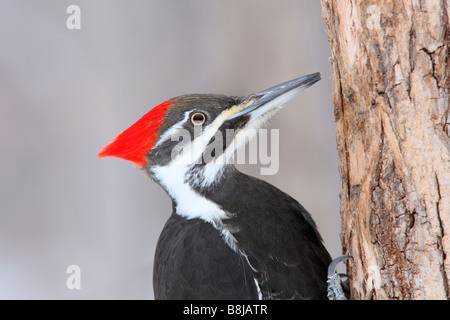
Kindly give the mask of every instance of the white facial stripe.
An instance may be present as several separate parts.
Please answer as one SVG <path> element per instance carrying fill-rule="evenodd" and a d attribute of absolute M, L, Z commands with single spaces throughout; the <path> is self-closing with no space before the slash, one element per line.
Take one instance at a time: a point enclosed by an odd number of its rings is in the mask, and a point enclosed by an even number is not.
<path fill-rule="evenodd" d="M 179 207 L 185 209 L 189 208 L 189 203 L 192 203 L 188 196 L 184 197 L 185 194 L 195 193 L 189 186 L 187 174 L 203 155 L 208 144 L 224 122 L 238 111 L 242 109 L 242 106 L 236 106 L 233 108 L 225 110 L 210 124 L 204 127 L 202 133 L 189 143 L 183 147 L 183 152 L 172 159 L 171 163 L 164 167 L 154 167 L 152 171 L 158 179 L 165 187 L 174 199 L 179 203 L 183 202 Z M 281 108 L 283 104 L 291 99 L 305 89 L 300 87 L 292 90 L 282 95 L 253 111 L 250 115 L 250 119 L 246 126 L 237 132 L 232 142 L 226 150 L 212 161 L 203 166 L 202 172 L 195 174 L 201 174 L 201 177 L 194 176 L 191 180 L 197 187 L 205 187 L 210 186 L 217 182 L 226 164 L 230 163 L 236 151 L 255 136 L 259 128 L 263 127 L 266 122 Z M 168 139 L 178 131 L 189 118 L 189 115 L 193 110 L 185 112 L 184 119 L 180 121 L 162 135 L 155 146 L 157 146 Z M 185 212 L 185 216 L 192 216 L 199 217 L 204 215 L 202 213 L 196 214 L 189 214 Z M 207 214 L 205 220 L 213 220 L 212 216 Z M 216 210 L 211 210 L 221 216 L 224 214 Z M 165 174 L 172 178 L 164 178 Z M 176 188 L 170 185 L 177 184 Z M 169 187 L 173 188 L 169 191 Z"/>
<path fill-rule="evenodd" d="M 163 142 L 169 139 L 174 135 L 176 131 L 182 128 L 184 123 L 186 122 L 189 116 L 190 111 L 186 111 L 188 112 L 185 112 L 184 119 L 180 121 L 175 124 L 170 128 L 163 133 L 159 138 L 157 142 L 153 148 L 157 147 L 158 146 Z"/>
<path fill-rule="evenodd" d="M 252 112 L 249 121 L 243 129 L 237 132 L 232 142 L 226 150 L 212 162 L 206 165 L 204 171 L 204 177 L 201 186 L 205 187 L 211 185 L 217 181 L 217 176 L 219 175 L 225 164 L 230 162 L 236 151 L 248 141 L 249 141 L 255 137 L 258 129 L 262 128 L 270 119 L 273 115 L 281 109 L 285 103 L 306 89 L 301 87 L 292 90 L 278 97 L 257 109 Z"/>
<path fill-rule="evenodd" d="M 182 154 L 178 155 L 175 159 L 172 159 L 174 163 L 189 165 L 197 162 L 197 160 L 201 158 L 209 142 L 218 130 L 223 123 L 227 118 L 227 110 L 225 110 L 210 124 L 204 127 L 202 133 L 189 144 L 184 147 Z"/>
<path fill-rule="evenodd" d="M 221 181 L 220 180 L 221 173 L 224 168 L 225 164 L 216 164 L 215 161 L 205 165 L 203 171 L 202 179 L 198 182 L 198 186 L 203 187 L 211 186 L 212 185 Z"/>
<path fill-rule="evenodd" d="M 212 123 L 204 128 L 202 134 L 196 138 L 190 143 L 184 147 L 183 152 L 180 154 L 168 164 L 164 166 L 152 166 L 150 169 L 154 176 L 166 190 L 176 203 L 176 212 L 188 219 L 200 218 L 209 222 L 219 221 L 227 217 L 227 213 L 221 209 L 218 205 L 197 193 L 189 184 L 187 174 L 194 164 L 196 159 L 200 158 L 208 143 L 226 119 L 226 113 L 222 112 Z M 186 112 L 183 120 L 179 122 L 174 126 L 175 130 L 170 129 L 162 136 L 159 142 L 169 139 L 171 135 L 175 133 L 176 129 L 179 129 L 188 118 L 190 112 Z"/>
<path fill-rule="evenodd" d="M 173 162 L 165 166 L 154 166 L 150 168 L 155 177 L 161 184 L 175 202 L 176 208 L 176 213 L 188 219 L 200 218 L 208 222 L 213 222 L 217 220 L 225 219 L 227 217 L 227 213 L 221 209 L 218 205 L 202 196 L 192 189 L 188 182 L 185 181 L 185 175 L 187 170 L 186 166 L 175 164 Z"/>
<path fill-rule="evenodd" d="M 269 110 L 265 113 L 254 119 L 251 118 L 245 127 L 238 131 L 232 141 L 225 151 L 212 162 L 208 163 L 204 166 L 203 179 L 200 184 L 201 187 L 211 186 L 218 181 L 225 164 L 230 163 L 236 151 L 248 141 L 254 138 L 257 134 L 257 130 L 264 126 L 275 113 L 281 109 L 281 106 L 272 106 L 272 110 Z"/>

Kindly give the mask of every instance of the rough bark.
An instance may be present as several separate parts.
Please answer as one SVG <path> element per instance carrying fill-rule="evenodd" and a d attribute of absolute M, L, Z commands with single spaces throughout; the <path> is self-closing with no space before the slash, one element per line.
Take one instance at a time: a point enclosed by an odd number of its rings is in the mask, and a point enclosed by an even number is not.
<path fill-rule="evenodd" d="M 339 170 L 342 181 L 341 205 L 343 253 L 355 257 L 348 265 L 353 299 L 445 299 L 449 298 L 450 258 L 450 149 L 449 89 L 450 85 L 449 28 L 450 5 L 448 0 L 372 0 L 321 0 L 323 18 L 327 27 L 332 56 L 333 80 L 333 102 L 335 115 L 337 148 L 339 156 Z"/>

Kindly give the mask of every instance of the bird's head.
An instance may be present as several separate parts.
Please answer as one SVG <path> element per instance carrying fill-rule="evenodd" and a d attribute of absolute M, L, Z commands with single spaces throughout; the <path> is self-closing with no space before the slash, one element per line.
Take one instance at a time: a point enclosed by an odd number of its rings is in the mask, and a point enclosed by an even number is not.
<path fill-rule="evenodd" d="M 165 174 L 178 172 L 182 175 L 184 180 L 195 177 L 196 183 L 207 184 L 216 181 L 219 174 L 233 156 L 237 148 L 243 144 L 290 99 L 320 80 L 320 74 L 316 73 L 288 81 L 244 98 L 231 97 L 222 95 L 198 94 L 180 96 L 169 100 L 155 107 L 130 127 L 118 135 L 113 141 L 102 148 L 98 155 L 99 158 L 111 156 L 130 161 L 139 168 L 144 169 L 154 178 L 161 183 L 163 179 L 159 176 L 163 170 Z"/>

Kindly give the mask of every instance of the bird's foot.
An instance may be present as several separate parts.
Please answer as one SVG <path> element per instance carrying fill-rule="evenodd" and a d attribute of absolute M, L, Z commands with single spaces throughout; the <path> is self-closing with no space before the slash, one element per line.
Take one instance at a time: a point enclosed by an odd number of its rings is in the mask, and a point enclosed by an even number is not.
<path fill-rule="evenodd" d="M 336 273 L 336 267 L 340 262 L 348 259 L 352 259 L 353 256 L 345 255 L 337 258 L 333 260 L 330 264 L 328 268 L 327 283 L 327 296 L 329 300 L 347 300 L 349 291 L 348 284 L 349 283 L 345 283 L 342 279 L 344 277 L 348 278 L 349 276 L 345 274 Z"/>

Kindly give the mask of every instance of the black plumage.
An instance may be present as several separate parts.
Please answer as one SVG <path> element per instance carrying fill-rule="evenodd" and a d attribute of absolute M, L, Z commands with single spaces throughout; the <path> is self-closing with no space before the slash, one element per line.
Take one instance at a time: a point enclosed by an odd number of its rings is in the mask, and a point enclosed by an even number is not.
<path fill-rule="evenodd" d="M 165 225 L 158 242 L 155 257 L 153 285 L 154 285 L 155 299 L 173 300 L 188 299 L 240 299 L 244 300 L 253 299 L 259 299 L 251 270 L 244 257 L 236 254 L 223 240 L 220 234 L 211 224 L 200 219 L 194 219 L 188 220 L 178 215 L 174 212 Z"/>
<path fill-rule="evenodd" d="M 255 279 L 263 299 L 326 299 L 326 288 L 327 268 L 331 261 L 331 257 L 323 245 L 322 240 L 309 213 L 292 197 L 264 181 L 241 173 L 234 166 L 230 165 L 223 171 L 221 182 L 209 188 L 197 188 L 196 191 L 217 204 L 224 210 L 233 214 L 231 218 L 222 220 L 217 230 L 211 224 L 198 219 L 187 220 L 174 213 L 165 226 L 158 243 L 155 259 L 154 280 L 155 299 L 257 299 Z M 237 250 L 233 251 L 224 241 L 220 228 L 228 231 L 235 237 Z"/>
<path fill-rule="evenodd" d="M 100 151 L 99 156 L 115 156 L 133 162 L 164 188 L 173 201 L 173 211 L 160 236 L 156 250 L 154 266 L 154 291 L 156 299 L 325 299 L 327 295 L 327 268 L 331 260 L 310 214 L 292 197 L 264 181 L 241 173 L 229 161 L 240 144 L 244 143 L 246 134 L 253 135 L 280 109 L 282 104 L 320 80 L 320 74 L 316 73 L 286 82 L 243 98 L 209 94 L 195 94 L 176 97 L 156 107 Z M 200 124 L 192 120 L 195 114 L 201 118 Z"/>

